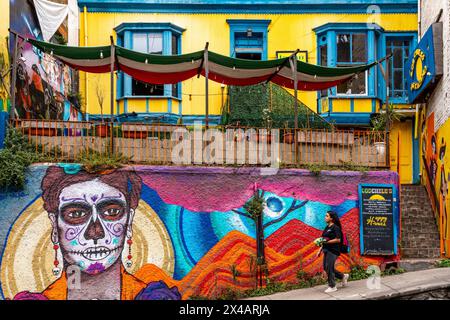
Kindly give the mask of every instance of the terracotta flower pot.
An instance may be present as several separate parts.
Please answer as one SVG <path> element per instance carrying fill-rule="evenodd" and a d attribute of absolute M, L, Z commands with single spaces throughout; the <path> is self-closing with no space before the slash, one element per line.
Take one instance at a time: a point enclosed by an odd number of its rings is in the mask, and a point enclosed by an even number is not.
<path fill-rule="evenodd" d="M 262 143 L 266 142 L 270 144 L 272 140 L 272 137 L 270 133 L 264 134 L 261 133 L 257 135 L 257 141 L 258 143 L 262 142 Z"/>
<path fill-rule="evenodd" d="M 144 131 L 123 131 L 123 136 L 124 138 L 139 139 L 147 139 L 148 135 L 148 132 Z"/>
<path fill-rule="evenodd" d="M 286 133 L 285 135 L 284 133 L 283 139 L 284 143 L 291 144 L 293 144 L 295 139 L 294 134 L 292 133 Z"/>
<path fill-rule="evenodd" d="M 106 137 L 110 135 L 110 128 L 109 124 L 100 124 L 95 127 L 96 136 L 101 137 Z"/>
<path fill-rule="evenodd" d="M 56 136 L 57 134 L 57 129 L 55 128 L 30 128 L 29 131 L 30 135 L 35 136 Z"/>

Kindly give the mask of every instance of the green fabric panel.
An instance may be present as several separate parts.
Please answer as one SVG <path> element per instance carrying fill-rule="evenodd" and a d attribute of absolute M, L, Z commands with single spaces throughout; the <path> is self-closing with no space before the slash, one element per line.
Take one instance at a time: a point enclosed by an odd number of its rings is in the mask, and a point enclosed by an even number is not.
<path fill-rule="evenodd" d="M 110 46 L 96 47 L 72 47 L 47 43 L 47 42 L 29 39 L 29 42 L 38 48 L 46 52 L 52 52 L 56 55 L 68 58 L 82 60 L 93 60 L 101 58 L 101 51 L 104 59 L 110 56 Z M 183 63 L 203 58 L 204 51 L 199 51 L 187 54 L 170 56 L 146 54 L 134 51 L 118 46 L 116 46 L 116 55 L 133 60 L 144 64 L 146 60 L 154 64 L 172 64 Z M 287 58 L 273 60 L 257 61 L 233 58 L 209 51 L 208 56 L 210 61 L 226 67 L 240 69 L 263 69 L 279 67 L 283 66 L 290 69 L 290 65 L 286 60 Z M 332 68 L 319 66 L 298 61 L 298 72 L 319 77 L 331 77 L 347 75 L 363 72 L 374 66 L 376 62 L 368 65 L 364 65 L 353 67 L 348 67 Z"/>
<path fill-rule="evenodd" d="M 53 52 L 54 55 L 56 55 L 72 59 L 83 60 L 91 60 L 102 59 L 101 52 L 103 52 L 103 58 L 109 58 L 111 53 L 111 46 L 93 47 L 73 47 L 61 45 L 53 44 L 45 42 L 32 39 L 27 40 L 33 45 L 39 49 L 47 53 Z"/>
<path fill-rule="evenodd" d="M 298 60 L 297 64 L 297 68 L 298 72 L 300 72 L 311 75 L 316 75 L 319 77 L 333 77 L 337 76 L 350 75 L 350 74 L 363 72 L 369 69 L 377 63 L 375 62 L 371 64 L 352 67 L 338 67 L 336 68 L 326 67 L 310 64 Z"/>
<path fill-rule="evenodd" d="M 118 46 L 116 46 L 116 55 L 125 58 L 136 61 L 144 64 L 147 59 L 148 63 L 155 64 L 173 64 L 189 62 L 199 60 L 203 58 L 204 51 L 199 51 L 187 54 L 179 55 L 162 55 L 146 54 L 134 51 Z"/>
<path fill-rule="evenodd" d="M 274 68 L 281 65 L 285 62 L 286 58 L 273 60 L 249 60 L 233 58 L 219 54 L 209 51 L 208 54 L 208 59 L 212 62 L 231 68 L 235 67 L 237 69 L 261 69 Z M 289 65 L 289 62 L 286 63 Z"/>

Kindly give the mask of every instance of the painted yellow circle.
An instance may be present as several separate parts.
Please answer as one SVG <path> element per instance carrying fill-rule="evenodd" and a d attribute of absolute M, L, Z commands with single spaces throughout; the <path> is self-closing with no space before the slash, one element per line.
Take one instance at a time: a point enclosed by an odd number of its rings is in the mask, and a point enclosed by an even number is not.
<path fill-rule="evenodd" d="M 416 62 L 416 76 L 418 83 L 422 83 L 424 79 L 423 66 L 423 62 L 421 58 L 419 57 Z"/>
<path fill-rule="evenodd" d="M 40 198 L 25 210 L 13 225 L 9 235 L 3 255 L 0 273 L 0 279 L 4 297 L 12 299 L 18 293 L 23 291 L 41 292 L 58 278 L 52 274 L 54 254 L 50 238 L 51 226 L 47 213 L 43 208 L 43 202 Z M 141 200 L 136 210 L 133 225 L 133 243 L 132 247 L 133 265 L 127 271 L 133 274 L 145 264 L 153 264 L 165 271 L 168 275 L 173 276 L 174 268 L 174 254 L 170 237 L 163 223 L 151 207 Z M 122 254 L 122 261 L 125 262 L 129 250 L 126 244 Z M 57 258 L 62 261 L 61 256 Z"/>
<path fill-rule="evenodd" d="M 384 200 L 386 199 L 382 196 L 377 194 L 372 196 L 371 195 L 370 200 Z"/>

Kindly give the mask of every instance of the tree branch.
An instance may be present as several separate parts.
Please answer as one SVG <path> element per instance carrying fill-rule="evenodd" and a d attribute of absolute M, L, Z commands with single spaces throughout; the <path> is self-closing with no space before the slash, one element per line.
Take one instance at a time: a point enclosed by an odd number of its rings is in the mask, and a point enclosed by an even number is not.
<path fill-rule="evenodd" d="M 281 221 L 284 219 L 291 213 L 302 207 L 307 204 L 309 200 L 306 200 L 302 202 L 299 204 L 297 204 L 297 200 L 293 201 L 290 207 L 282 216 L 275 220 L 273 220 L 263 225 L 263 229 L 265 229 L 271 225 L 272 225 Z"/>

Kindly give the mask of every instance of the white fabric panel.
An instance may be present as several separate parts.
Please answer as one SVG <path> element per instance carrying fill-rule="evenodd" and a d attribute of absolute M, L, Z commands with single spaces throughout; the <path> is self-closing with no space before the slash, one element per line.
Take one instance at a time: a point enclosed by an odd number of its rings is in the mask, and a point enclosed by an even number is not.
<path fill-rule="evenodd" d="M 67 5 L 60 4 L 45 0 L 34 0 L 34 4 L 38 18 L 42 33 L 44 41 L 49 41 L 53 36 L 68 15 L 69 9 Z"/>
<path fill-rule="evenodd" d="M 68 6 L 69 10 L 68 17 L 68 45 L 71 46 L 79 46 L 79 14 L 78 1 L 76 0 L 68 0 Z"/>

